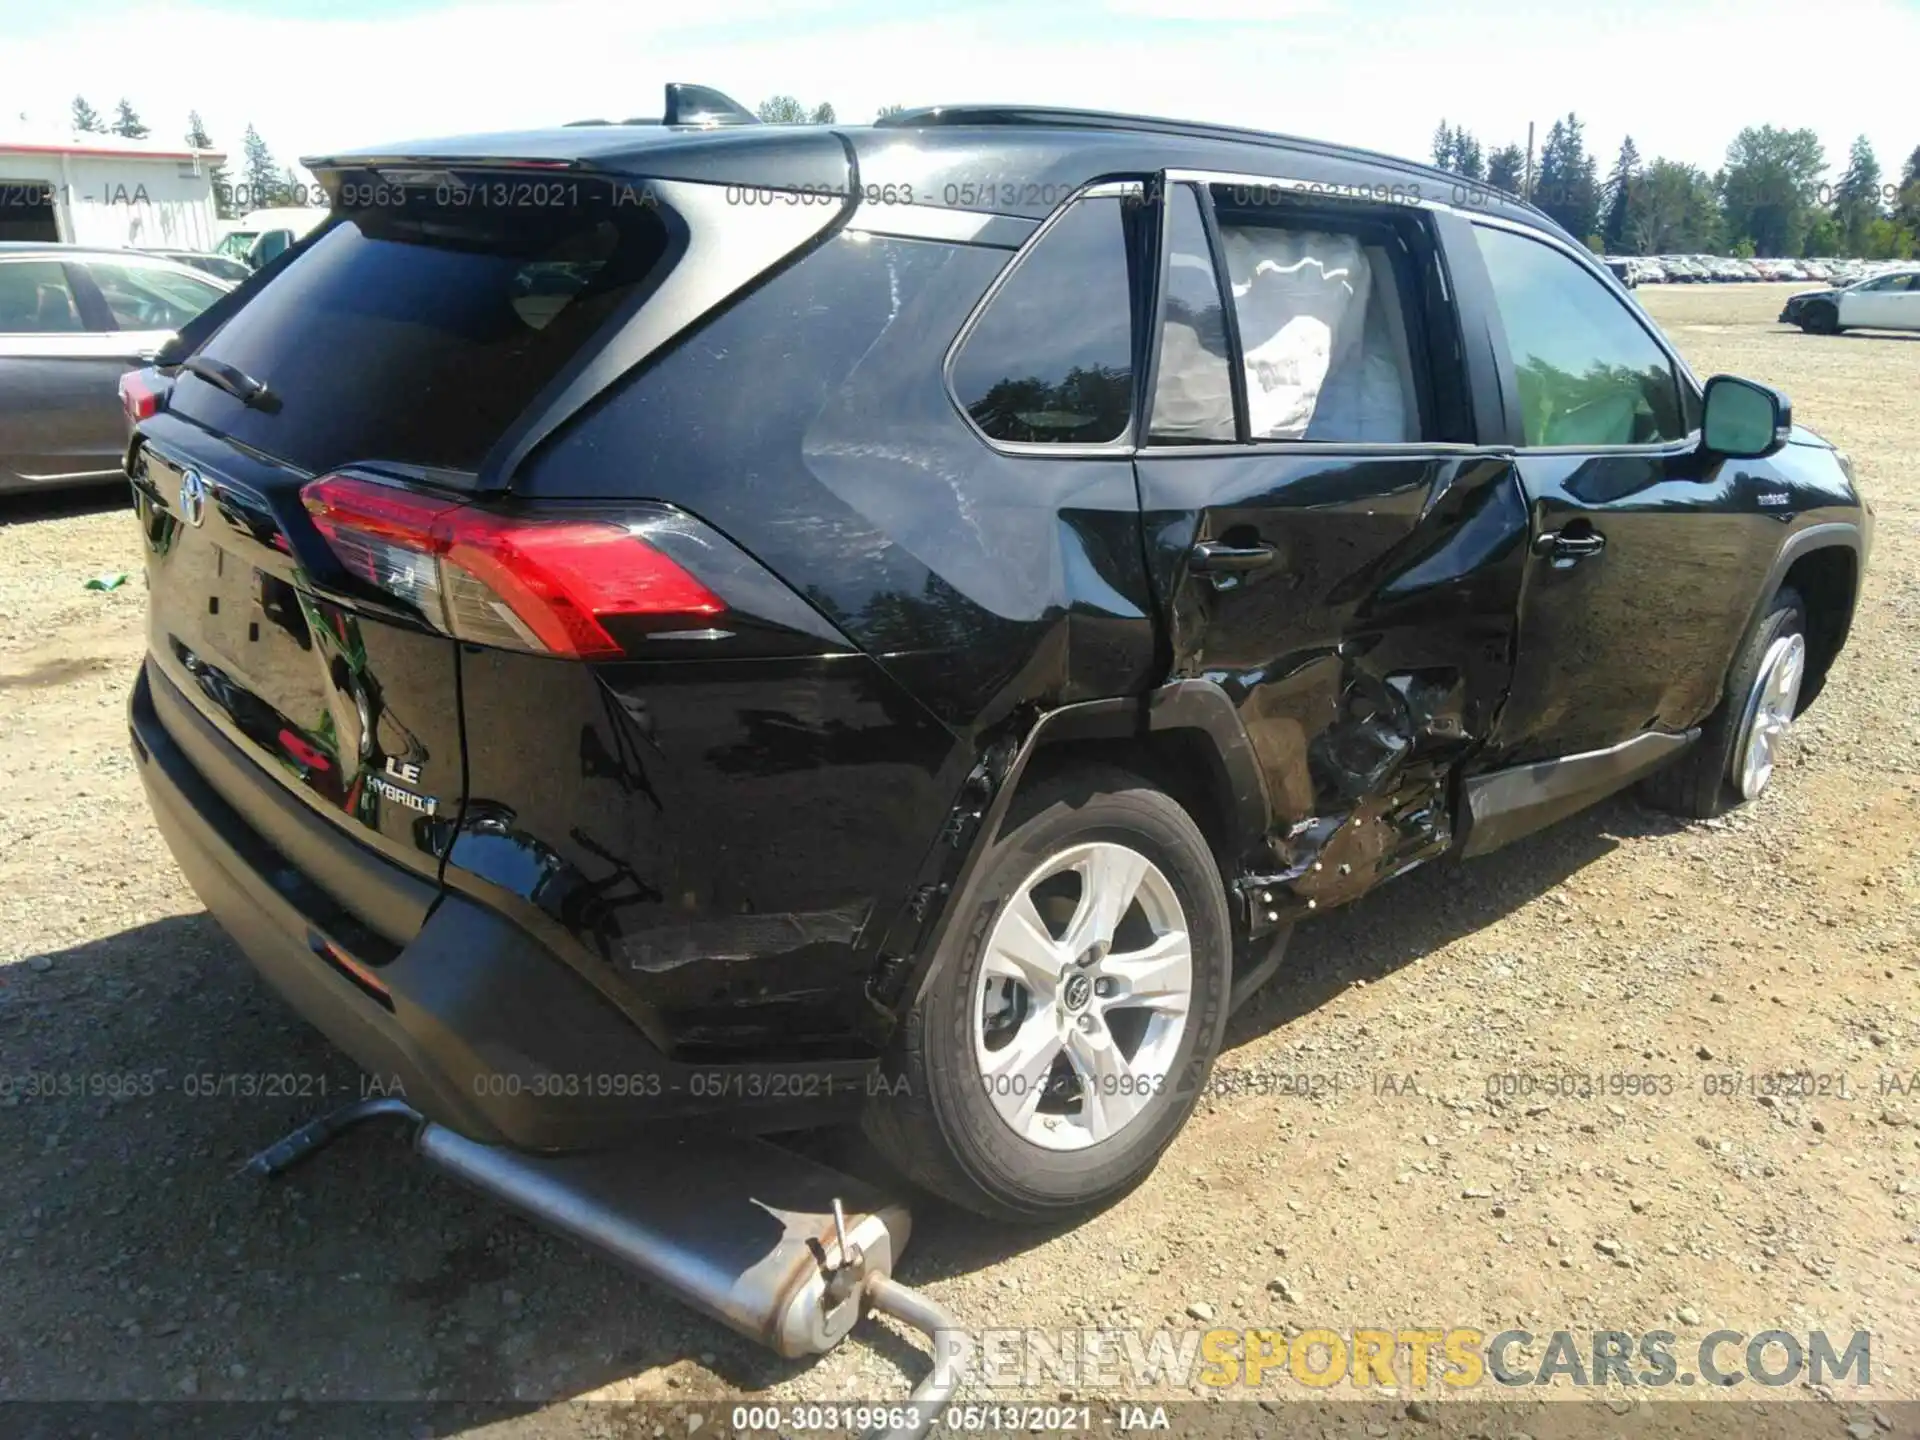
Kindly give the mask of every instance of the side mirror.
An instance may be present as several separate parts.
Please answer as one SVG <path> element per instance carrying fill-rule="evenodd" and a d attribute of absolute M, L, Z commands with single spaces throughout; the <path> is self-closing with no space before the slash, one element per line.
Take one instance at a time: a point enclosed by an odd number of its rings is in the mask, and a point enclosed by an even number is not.
<path fill-rule="evenodd" d="M 1787 444 L 1792 428 L 1791 403 L 1785 394 L 1771 387 L 1724 373 L 1710 378 L 1705 387 L 1703 406 L 1703 433 L 1705 449 L 1730 458 L 1763 458 Z"/>

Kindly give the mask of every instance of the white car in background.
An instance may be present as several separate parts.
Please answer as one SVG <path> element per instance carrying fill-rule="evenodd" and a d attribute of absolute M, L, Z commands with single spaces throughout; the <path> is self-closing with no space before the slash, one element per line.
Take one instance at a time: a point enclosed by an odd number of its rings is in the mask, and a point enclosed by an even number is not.
<path fill-rule="evenodd" d="M 1828 289 L 1798 293 L 1789 298 L 1779 318 L 1781 322 L 1797 325 L 1808 333 L 1833 334 L 1852 329 L 1886 329 L 1920 331 L 1920 267 L 1889 270 L 1840 289 Z"/>

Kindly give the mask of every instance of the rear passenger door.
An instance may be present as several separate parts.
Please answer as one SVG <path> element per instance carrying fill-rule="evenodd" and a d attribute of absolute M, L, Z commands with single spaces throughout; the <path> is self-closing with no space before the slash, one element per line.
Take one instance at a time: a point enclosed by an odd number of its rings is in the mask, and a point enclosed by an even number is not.
<path fill-rule="evenodd" d="M 1431 211 L 1417 205 L 1349 198 L 1282 182 L 1172 173 L 1165 177 L 1156 355 L 1146 384 L 1151 401 L 1136 461 L 1151 569 L 1164 611 L 1174 677 L 1215 680 L 1236 704 L 1259 759 L 1275 819 L 1282 908 L 1334 903 L 1444 848 L 1449 841 L 1448 769 L 1487 734 L 1507 688 L 1513 616 L 1525 543 L 1525 519 L 1510 456 L 1475 443 L 1464 353 Z"/>

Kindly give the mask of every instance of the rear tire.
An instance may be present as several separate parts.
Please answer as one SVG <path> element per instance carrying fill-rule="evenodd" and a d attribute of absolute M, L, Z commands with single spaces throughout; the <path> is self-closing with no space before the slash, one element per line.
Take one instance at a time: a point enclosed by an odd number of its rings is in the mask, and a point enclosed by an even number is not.
<path fill-rule="evenodd" d="M 1110 1203 L 1143 1179 L 1191 1114 L 1218 1051 L 1228 1012 L 1232 942 L 1224 887 L 1208 842 L 1180 804 L 1136 775 L 1108 767 L 1086 767 L 1051 776 L 1019 796 L 968 888 L 917 1001 L 903 1022 L 864 1122 L 868 1135 L 910 1180 L 964 1207 L 995 1219 L 1035 1222 L 1063 1220 Z"/>
<path fill-rule="evenodd" d="M 1792 587 L 1783 587 L 1774 597 L 1730 669 L 1721 704 L 1707 720 L 1696 743 L 1674 763 L 1641 782 L 1641 797 L 1656 808 L 1694 818 L 1717 817 L 1758 796 L 1770 780 L 1774 750 L 1797 704 L 1806 669 L 1807 610 L 1804 601 Z"/>

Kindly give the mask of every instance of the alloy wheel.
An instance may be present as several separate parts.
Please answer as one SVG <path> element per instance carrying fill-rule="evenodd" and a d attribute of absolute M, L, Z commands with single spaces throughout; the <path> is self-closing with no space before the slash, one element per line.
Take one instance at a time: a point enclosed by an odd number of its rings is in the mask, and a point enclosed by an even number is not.
<path fill-rule="evenodd" d="M 1736 783 L 1744 800 L 1753 800 L 1763 792 L 1771 778 L 1779 740 L 1792 724 L 1805 671 L 1806 646 L 1804 636 L 1797 633 L 1779 637 L 1769 646 L 1747 703 L 1737 754 Z"/>
<path fill-rule="evenodd" d="M 1192 1004 L 1193 954 L 1186 918 L 1170 881 L 1146 856 L 1124 844 L 1102 841 L 1071 846 L 1041 864 L 1010 894 L 988 937 L 973 995 L 974 1049 L 982 1083 L 1000 1118 L 1021 1138 L 1049 1150 L 1080 1150 L 1107 1140 L 1130 1126 L 1168 1085 Z"/>

